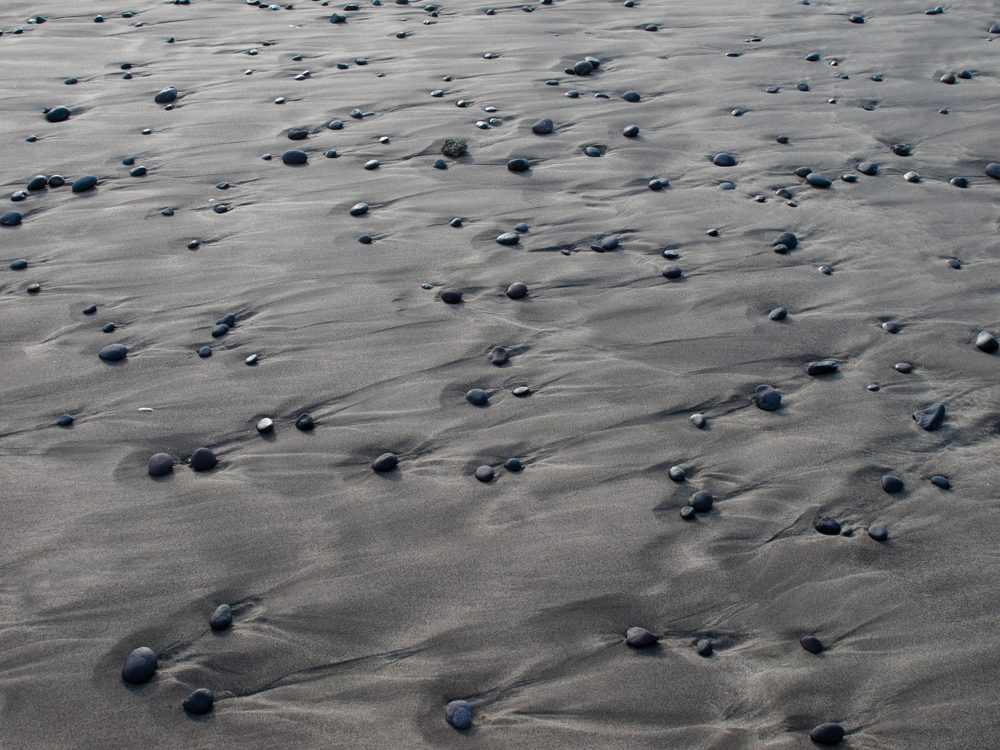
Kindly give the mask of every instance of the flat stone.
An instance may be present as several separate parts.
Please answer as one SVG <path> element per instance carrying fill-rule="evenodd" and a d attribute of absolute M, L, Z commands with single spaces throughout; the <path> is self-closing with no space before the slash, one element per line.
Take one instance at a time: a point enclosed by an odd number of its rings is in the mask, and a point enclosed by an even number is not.
<path fill-rule="evenodd" d="M 687 520 L 688 521 L 692 520 L 696 517 L 696 513 L 695 509 L 691 506 L 685 505 L 680 509 L 679 514 L 683 520 Z"/>
<path fill-rule="evenodd" d="M 669 280 L 676 280 L 681 278 L 683 274 L 683 270 L 678 266 L 668 266 L 662 270 L 662 275 Z"/>
<path fill-rule="evenodd" d="M 9 227 L 19 226 L 22 223 L 23 215 L 17 211 L 8 211 L 0 215 L 0 226 Z"/>
<path fill-rule="evenodd" d="M 631 125 L 624 128 L 622 132 L 622 136 L 629 138 L 634 138 L 639 135 L 640 129 L 638 125 Z"/>
<path fill-rule="evenodd" d="M 57 418 L 56 422 L 57 426 L 64 427 L 71 427 L 75 420 L 73 416 L 69 414 L 62 414 Z"/>
<path fill-rule="evenodd" d="M 83 175 L 73 182 L 71 189 L 73 193 L 81 193 L 89 191 L 95 188 L 98 182 L 98 178 L 93 175 Z"/>
<path fill-rule="evenodd" d="M 993 162 L 988 164 L 985 168 L 984 173 L 988 176 L 994 179 L 1000 180 L 1000 163 Z"/>
<path fill-rule="evenodd" d="M 230 604 L 221 604 L 215 609 L 210 617 L 209 623 L 212 630 L 222 630 L 231 626 L 233 617 Z"/>
<path fill-rule="evenodd" d="M 828 359 L 826 360 L 815 361 L 808 363 L 806 371 L 809 376 L 818 376 L 830 374 L 837 372 L 839 367 L 837 362 Z"/>
<path fill-rule="evenodd" d="M 174 458 L 170 453 L 160 452 L 152 455 L 148 461 L 147 468 L 149 476 L 156 477 L 161 477 L 171 473 L 175 462 Z"/>
<path fill-rule="evenodd" d="M 638 626 L 634 626 L 627 629 L 626 634 L 626 642 L 630 647 L 637 648 L 643 648 L 651 646 L 659 641 L 658 636 L 646 629 Z"/>
<path fill-rule="evenodd" d="M 388 451 L 375 459 L 371 466 L 374 471 L 380 473 L 385 473 L 391 471 L 397 467 L 399 462 L 397 455 Z"/>
<path fill-rule="evenodd" d="M 139 647 L 132 651 L 126 659 L 121 672 L 124 681 L 134 684 L 141 684 L 147 682 L 156 671 L 158 662 L 155 652 L 147 647 Z"/>
<path fill-rule="evenodd" d="M 874 176 L 878 174 L 879 166 L 876 162 L 868 161 L 858 163 L 857 170 L 863 174 L 870 176 Z"/>
<path fill-rule="evenodd" d="M 353 205 L 349 210 L 349 214 L 355 217 L 362 216 L 368 213 L 370 208 L 369 204 L 364 202 L 360 202 Z"/>
<path fill-rule="evenodd" d="M 930 482 L 936 486 L 942 489 L 946 490 L 951 488 L 950 480 L 946 477 L 942 475 L 935 475 L 930 478 Z"/>
<path fill-rule="evenodd" d="M 806 176 L 807 183 L 814 187 L 820 188 L 822 189 L 831 187 L 833 183 L 831 179 L 817 172 L 812 172 Z"/>
<path fill-rule="evenodd" d="M 912 415 L 913 418 L 921 428 L 927 431 L 933 431 L 939 427 L 943 421 L 946 414 L 946 408 L 944 404 L 940 403 L 934 403 L 924 408 L 916 411 Z"/>
<path fill-rule="evenodd" d="M 195 471 L 206 471 L 210 470 L 216 466 L 218 462 L 216 457 L 213 451 L 206 447 L 198 447 L 192 454 L 190 460 L 190 466 Z"/>

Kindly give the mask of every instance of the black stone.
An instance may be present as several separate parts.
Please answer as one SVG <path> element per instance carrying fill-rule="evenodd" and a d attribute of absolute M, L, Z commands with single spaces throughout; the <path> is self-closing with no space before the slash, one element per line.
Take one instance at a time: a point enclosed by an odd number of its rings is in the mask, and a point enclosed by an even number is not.
<path fill-rule="evenodd" d="M 18 271 L 26 269 L 29 265 L 27 259 L 14 259 L 9 265 L 10 270 Z"/>
<path fill-rule="evenodd" d="M 122 679 L 133 684 L 141 684 L 147 682 L 153 675 L 157 668 L 157 656 L 149 647 L 139 647 L 132 651 L 128 656 L 122 668 Z"/>
<path fill-rule="evenodd" d="M 45 119 L 50 122 L 55 123 L 62 122 L 69 119 L 71 112 L 66 106 L 58 106 L 48 110 L 45 114 Z"/>
<path fill-rule="evenodd" d="M 938 428 L 943 421 L 946 414 L 946 408 L 944 404 L 940 403 L 934 403 L 928 406 L 915 412 L 911 415 L 921 428 L 927 431 L 932 431 Z"/>
<path fill-rule="evenodd" d="M 383 473 L 391 471 L 397 467 L 399 462 L 397 454 L 388 452 L 381 455 L 371 464 L 371 468 L 376 472 Z"/>
<path fill-rule="evenodd" d="M 815 529 L 820 533 L 826 535 L 839 535 L 842 529 L 840 522 L 833 518 L 829 517 L 824 517 L 815 523 Z"/>
<path fill-rule="evenodd" d="M 167 475 L 173 471 L 174 457 L 168 453 L 159 452 L 152 455 L 148 461 L 147 467 L 149 475 L 153 477 L 159 477 Z"/>
<path fill-rule="evenodd" d="M 982 351 L 990 354 L 995 353 L 1000 349 L 1000 343 L 994 335 L 988 331 L 979 331 L 976 337 L 975 342 L 976 347 Z"/>
<path fill-rule="evenodd" d="M 505 468 L 509 471 L 515 472 L 519 472 L 523 469 L 523 465 L 521 461 L 517 458 L 507 458 L 507 460 L 505 463 Z"/>
<path fill-rule="evenodd" d="M 75 421 L 73 416 L 69 414 L 63 414 L 58 417 L 56 424 L 61 427 L 68 427 L 72 425 Z"/>
<path fill-rule="evenodd" d="M 949 180 L 951 185 L 961 188 L 969 188 L 969 182 L 967 178 L 961 176 L 957 176 Z"/>
<path fill-rule="evenodd" d="M 776 411 L 780 408 L 782 396 L 780 392 L 768 385 L 762 385 L 757 387 L 754 394 L 753 399 L 758 408 L 765 411 Z"/>
<path fill-rule="evenodd" d="M 830 746 L 838 744 L 842 741 L 845 735 L 845 731 L 841 725 L 830 722 L 819 724 L 810 731 L 810 739 L 814 742 L 818 744 Z"/>
<path fill-rule="evenodd" d="M 463 293 L 459 290 L 450 288 L 443 291 L 440 296 L 441 300 L 449 304 L 457 304 L 462 301 Z"/>
<path fill-rule="evenodd" d="M 520 239 L 519 234 L 515 232 L 507 232 L 501 234 L 496 238 L 496 242 L 501 245 L 508 246 L 518 245 Z"/>
<path fill-rule="evenodd" d="M 930 478 L 931 483 L 938 487 L 942 489 L 950 489 L 951 485 L 949 480 L 947 477 L 940 475 L 935 475 Z"/>
<path fill-rule="evenodd" d="M 651 646 L 658 642 L 658 636 L 646 629 L 638 626 L 634 626 L 627 629 L 625 636 L 627 645 L 634 648 L 643 648 Z"/>
<path fill-rule="evenodd" d="M 221 323 L 212 328 L 211 334 L 213 338 L 219 338 L 225 335 L 229 332 L 230 328 L 226 323 Z"/>
<path fill-rule="evenodd" d="M 547 135 L 552 133 L 554 129 L 554 124 L 552 120 L 547 118 L 538 121 L 533 124 L 531 128 L 533 133 L 537 135 Z"/>
<path fill-rule="evenodd" d="M 470 389 L 466 395 L 466 399 L 472 404 L 478 406 L 484 406 L 488 404 L 489 395 L 484 389 Z"/>
<path fill-rule="evenodd" d="M 528 159 L 522 158 L 515 158 L 507 162 L 507 168 L 512 172 L 519 173 L 527 171 L 530 169 L 530 163 Z"/>
<path fill-rule="evenodd" d="M 622 133 L 624 137 L 630 138 L 634 138 L 639 135 L 640 129 L 638 125 L 630 125 L 623 129 Z"/>
<path fill-rule="evenodd" d="M 53 188 L 57 188 L 62 186 L 66 184 L 65 178 L 60 175 L 53 175 L 48 178 L 48 187 Z"/>
<path fill-rule="evenodd" d="M 85 315 L 91 315 L 95 314 L 97 310 L 97 305 L 91 304 L 82 309 L 82 313 Z"/>
<path fill-rule="evenodd" d="M 669 266 L 663 269 L 662 274 L 666 279 L 675 280 L 681 278 L 683 273 L 682 269 L 678 266 Z"/>
<path fill-rule="evenodd" d="M 301 165 L 307 163 L 308 159 L 308 155 L 304 152 L 299 150 L 290 150 L 283 153 L 282 158 L 283 163 L 287 165 Z"/>
<path fill-rule="evenodd" d="M 878 174 L 879 166 L 876 162 L 866 161 L 864 162 L 860 162 L 857 166 L 857 170 L 863 174 L 870 176 Z"/>
<path fill-rule="evenodd" d="M 80 193 L 90 191 L 96 187 L 98 179 L 95 175 L 84 175 L 74 181 L 71 188 L 73 193 Z"/>
<path fill-rule="evenodd" d="M 143 166 L 136 166 L 129 171 L 129 175 L 133 177 L 138 177 L 145 176 L 148 171 L 147 167 Z"/>
<path fill-rule="evenodd" d="M 709 491 L 701 490 L 692 495 L 688 503 L 696 512 L 703 513 L 710 511 L 714 502 L 714 496 Z"/>
<path fill-rule="evenodd" d="M 686 505 L 687 506 L 682 507 L 679 513 L 682 519 L 687 520 L 691 520 L 695 518 L 696 512 L 694 508 Z"/>
<path fill-rule="evenodd" d="M 501 366 L 505 364 L 509 361 L 510 356 L 509 352 L 505 347 L 497 346 L 492 349 L 489 354 L 489 361 L 496 366 Z"/>
<path fill-rule="evenodd" d="M 115 323 L 109 322 L 104 325 L 101 329 L 103 333 L 109 333 L 115 331 L 117 327 Z"/>
<path fill-rule="evenodd" d="M 779 321 L 784 320 L 787 316 L 788 312 L 786 308 L 782 307 L 777 307 L 772 309 L 768 314 L 769 319 L 773 321 Z"/>
<path fill-rule="evenodd" d="M 891 149 L 896 155 L 905 157 L 912 155 L 912 145 L 905 143 L 899 143 L 892 145 Z"/>
<path fill-rule="evenodd" d="M 903 481 L 895 475 L 888 474 L 882 476 L 880 481 L 882 489 L 886 492 L 892 494 L 900 492 L 904 487 Z"/>
<path fill-rule="evenodd" d="M 216 466 L 218 462 L 216 457 L 213 451 L 206 447 L 198 447 L 192 454 L 190 460 L 190 465 L 193 470 L 198 471 L 206 471 L 210 470 Z"/>
<path fill-rule="evenodd" d="M 215 609 L 210 617 L 209 624 L 212 630 L 222 630 L 231 626 L 233 618 L 231 606 L 228 604 L 221 604 Z"/>
<path fill-rule="evenodd" d="M 714 646 L 711 640 L 706 639 L 702 639 L 697 641 L 695 648 L 696 651 L 700 656 L 707 657 L 711 656 L 714 650 Z"/>
<path fill-rule="evenodd" d="M 298 416 L 294 425 L 301 431 L 307 432 L 315 429 L 315 419 L 308 413 L 303 413 Z"/>
<path fill-rule="evenodd" d="M 626 91 L 622 96 L 623 100 L 634 103 L 640 101 L 641 97 L 639 93 L 635 91 Z"/>
<path fill-rule="evenodd" d="M 837 372 L 838 368 L 838 363 L 832 360 L 822 360 L 808 363 L 806 373 L 811 376 L 818 376 L 830 374 Z"/>
<path fill-rule="evenodd" d="M 44 175 L 38 175 L 34 177 L 27 183 L 26 188 L 29 191 L 38 191 L 44 189 L 48 183 L 48 178 Z"/>
<path fill-rule="evenodd" d="M 155 95 L 154 98 L 155 103 L 162 104 L 167 104 L 176 100 L 178 95 L 177 89 L 173 87 L 169 87 L 162 90 Z"/>
<path fill-rule="evenodd" d="M 465 155 L 468 149 L 468 145 L 464 140 L 458 139 L 446 139 L 441 148 L 442 155 L 452 158 L 459 158 Z"/>
<path fill-rule="evenodd" d="M 482 465 L 475 470 L 475 478 L 481 482 L 488 483 L 494 479 L 495 474 L 493 468 L 488 465 Z"/>
<path fill-rule="evenodd" d="M 467 700 L 455 700 L 448 703 L 445 708 L 445 717 L 447 722 L 456 729 L 461 730 L 468 729 L 472 724 L 472 706 Z M 491 14 L 488 9 L 487 14 Z"/>
<path fill-rule="evenodd" d="M 674 465 L 668 471 L 668 475 L 671 480 L 679 483 L 685 481 L 686 477 L 686 471 L 682 466 Z"/>
<path fill-rule="evenodd" d="M 0 215 L 0 226 L 11 227 L 17 226 L 21 224 L 24 215 L 17 211 L 9 211 Z"/>
<path fill-rule="evenodd" d="M 812 654 L 817 654 L 822 653 L 825 649 L 820 639 L 814 636 L 806 636 L 799 640 L 801 647 L 806 651 Z"/>
<path fill-rule="evenodd" d="M 851 23 L 858 24 L 864 24 L 866 19 L 863 15 L 853 14 L 848 17 L 848 19 Z"/>
<path fill-rule="evenodd" d="M 212 349 L 207 346 L 201 346 L 197 351 L 199 357 L 203 358 L 207 358 L 212 356 Z"/>
<path fill-rule="evenodd" d="M 993 162 L 988 164 L 985 168 L 984 173 L 988 176 L 994 179 L 1000 180 L 1000 163 Z"/>
<path fill-rule="evenodd" d="M 200 715 L 205 714 L 211 711 L 214 703 L 214 695 L 211 690 L 204 688 L 199 688 L 188 695 L 183 702 L 183 707 L 186 712 L 195 715 Z"/>
<path fill-rule="evenodd" d="M 713 157 L 712 161 L 716 166 L 727 167 L 736 166 L 737 161 L 733 155 L 726 152 L 720 152 Z"/>
<path fill-rule="evenodd" d="M 521 282 L 516 282 L 511 284 L 506 291 L 506 295 L 511 299 L 522 299 L 528 295 L 528 289 L 527 285 Z"/>
<path fill-rule="evenodd" d="M 780 245 L 789 250 L 794 250 L 798 245 L 798 240 L 795 234 L 788 232 L 782 232 L 772 243 L 772 247 L 776 248 Z"/>
<path fill-rule="evenodd" d="M 107 362 L 116 362 L 124 360 L 128 354 L 128 350 L 126 346 L 122 344 L 112 344 L 102 348 L 98 354 L 99 358 Z"/>
<path fill-rule="evenodd" d="M 831 187 L 833 183 L 831 179 L 817 172 L 811 172 L 806 178 L 807 183 L 814 187 L 821 188 L 827 188 Z"/>
<path fill-rule="evenodd" d="M 356 217 L 364 215 L 368 213 L 370 208 L 368 203 L 363 202 L 359 202 L 352 206 L 349 210 L 349 214 Z"/>

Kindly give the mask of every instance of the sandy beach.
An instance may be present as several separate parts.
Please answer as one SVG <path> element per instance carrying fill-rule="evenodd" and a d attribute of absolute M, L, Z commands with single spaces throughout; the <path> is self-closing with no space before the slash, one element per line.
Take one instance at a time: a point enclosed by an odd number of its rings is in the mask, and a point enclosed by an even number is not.
<path fill-rule="evenodd" d="M 1000 403 L 998 55 L 1000 7 L 976 0 L 935 8 L 926 1 L 554 0 L 529 4 L 319 2 L 6 0 L 1 6 L 0 385 L 0 748 L 372 748 L 792 750 L 830 744 L 855 750 L 986 750 L 1000 746 L 996 688 Z M 139 647 L 156 655 L 145 672 L 122 668 Z"/>

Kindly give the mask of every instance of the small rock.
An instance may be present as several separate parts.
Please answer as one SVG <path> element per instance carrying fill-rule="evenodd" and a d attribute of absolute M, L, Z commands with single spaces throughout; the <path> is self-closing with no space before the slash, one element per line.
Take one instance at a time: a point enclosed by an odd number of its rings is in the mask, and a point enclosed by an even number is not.
<path fill-rule="evenodd" d="M 528 289 L 527 285 L 521 282 L 515 282 L 508 287 L 506 291 L 506 296 L 511 299 L 522 299 L 528 295 Z"/>
<path fill-rule="evenodd" d="M 190 466 L 195 471 L 209 471 L 217 465 L 217 459 L 213 451 L 206 447 L 198 447 L 192 454 L 190 460 Z"/>
<path fill-rule="evenodd" d="M 373 462 L 371 466 L 374 471 L 380 473 L 384 473 L 394 470 L 398 465 L 398 456 L 390 451 L 381 455 Z"/>
<path fill-rule="evenodd" d="M 871 538 L 876 541 L 883 542 L 887 540 L 889 534 L 887 525 L 883 523 L 874 523 L 868 527 L 868 533 Z"/>
<path fill-rule="evenodd" d="M 446 721 L 454 728 L 460 730 L 468 729 L 472 723 L 472 706 L 467 700 L 455 700 L 448 703 L 445 708 L 445 713 Z"/>
<path fill-rule="evenodd" d="M 808 652 L 815 655 L 822 653 L 825 649 L 820 639 L 814 636 L 806 636 L 800 639 L 800 644 L 803 649 Z"/>
<path fill-rule="evenodd" d="M 494 479 L 495 474 L 493 468 L 488 465 L 482 465 L 475 470 L 475 478 L 481 482 L 488 483 Z"/>
<path fill-rule="evenodd" d="M 887 493 L 894 494 L 902 491 L 904 484 L 902 480 L 897 476 L 888 474 L 882 476 L 880 481 L 882 489 Z"/>
<path fill-rule="evenodd" d="M 157 658 L 155 652 L 147 647 L 139 647 L 132 651 L 127 658 L 122 669 L 122 678 L 127 682 L 134 684 L 141 684 L 147 682 L 153 675 L 157 668 Z"/>
<path fill-rule="evenodd" d="M 152 455 L 148 461 L 147 469 L 148 473 L 151 477 L 160 477 L 165 476 L 173 471 L 173 467 L 175 460 L 173 456 L 168 453 L 160 452 Z"/>
<path fill-rule="evenodd" d="M 643 648 L 648 647 L 658 642 L 658 636 L 646 629 L 638 626 L 634 626 L 627 629 L 626 634 L 626 642 L 630 647 L 637 648 Z"/>
<path fill-rule="evenodd" d="M 547 135 L 552 133 L 554 129 L 554 124 L 552 120 L 547 118 L 538 121 L 533 124 L 531 128 L 533 133 L 537 135 Z"/>
<path fill-rule="evenodd" d="M 259 420 L 256 426 L 257 431 L 262 435 L 272 433 L 274 429 L 274 420 L 268 417 L 266 417 Z"/>
<path fill-rule="evenodd" d="M 714 646 L 711 640 L 706 639 L 702 639 L 697 641 L 695 648 L 696 651 L 700 656 L 707 657 L 711 656 L 714 650 Z"/>
<path fill-rule="evenodd" d="M 707 425 L 707 420 L 705 416 L 701 413 L 697 413 L 690 416 L 690 420 L 695 427 L 702 429 Z"/>
<path fill-rule="evenodd" d="M 950 480 L 946 477 L 941 475 L 935 475 L 930 478 L 930 482 L 936 486 L 942 489 L 946 490 L 951 488 Z"/>
<path fill-rule="evenodd" d="M 830 722 L 819 724 L 810 731 L 810 739 L 814 742 L 818 744 L 830 746 L 838 744 L 842 741 L 845 735 L 845 731 L 841 725 Z"/>
<path fill-rule="evenodd" d="M 837 372 L 839 367 L 837 362 L 833 360 L 822 360 L 808 363 L 806 373 L 811 376 L 818 376 L 830 374 Z"/>
<path fill-rule="evenodd" d="M 977 348 L 986 353 L 992 354 L 997 352 L 1000 347 L 1000 343 L 994 335 L 990 331 L 983 330 L 978 333 L 975 339 L 975 344 Z"/>
<path fill-rule="evenodd" d="M 297 418 L 295 424 L 296 428 L 304 432 L 312 431 L 315 427 L 315 419 L 308 413 L 302 413 Z"/>
<path fill-rule="evenodd" d="M 470 389 L 466 395 L 466 399 L 472 404 L 478 406 L 486 406 L 488 403 L 489 394 L 484 389 Z"/>
<path fill-rule="evenodd" d="M 128 351 L 127 347 L 122 344 L 112 344 L 102 348 L 98 354 L 100 359 L 107 362 L 117 362 L 122 361 L 127 357 Z"/>
<path fill-rule="evenodd" d="M 815 528 L 818 532 L 825 535 L 839 535 L 841 532 L 841 523 L 832 517 L 823 517 L 815 523 Z"/>
<path fill-rule="evenodd" d="M 183 702 L 183 707 L 186 712 L 195 715 L 200 715 L 205 714 L 211 711 L 214 703 L 214 695 L 211 690 L 204 688 L 199 688 L 188 695 Z"/>
<path fill-rule="evenodd" d="M 462 302 L 463 294 L 460 290 L 449 288 L 441 292 L 440 299 L 447 304 L 457 304 Z"/>
<path fill-rule="evenodd" d="M 212 630 L 222 630 L 231 626 L 233 617 L 230 604 L 221 604 L 215 609 L 210 617 L 209 623 Z"/>
<path fill-rule="evenodd" d="M 671 480 L 679 483 L 685 481 L 686 477 L 686 471 L 682 466 L 674 465 L 668 471 L 668 475 Z"/>
<path fill-rule="evenodd" d="M 769 319 L 773 321 L 780 321 L 786 319 L 788 312 L 786 308 L 782 307 L 778 307 L 771 310 L 768 314 Z"/>
<path fill-rule="evenodd" d="M 688 504 L 698 513 L 705 513 L 711 511 L 714 501 L 714 496 L 708 491 L 702 490 L 695 493 L 690 499 Z"/>

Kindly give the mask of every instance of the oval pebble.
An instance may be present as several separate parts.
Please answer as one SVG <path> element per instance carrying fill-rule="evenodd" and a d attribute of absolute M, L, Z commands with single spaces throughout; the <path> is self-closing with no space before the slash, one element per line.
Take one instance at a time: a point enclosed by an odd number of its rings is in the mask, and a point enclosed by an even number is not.
<path fill-rule="evenodd" d="M 507 161 L 507 167 L 510 172 L 520 173 L 530 170 L 530 163 L 528 159 L 522 158 L 517 158 Z"/>
<path fill-rule="evenodd" d="M 282 153 L 282 160 L 285 165 L 301 165 L 306 164 L 308 160 L 308 156 L 304 151 L 298 150 L 290 150 Z"/>
<path fill-rule="evenodd" d="M 994 179 L 1000 180 L 1000 163 L 992 162 L 985 167 L 984 172 L 986 175 Z"/>
<path fill-rule="evenodd" d="M 527 285 L 521 282 L 514 282 L 506 289 L 506 296 L 511 299 L 517 300 L 526 297 L 528 293 L 528 289 Z"/>
<path fill-rule="evenodd" d="M 27 182 L 26 189 L 29 191 L 38 191 L 44 189 L 48 183 L 48 177 L 45 175 L 36 175 Z"/>
<path fill-rule="evenodd" d="M 707 419 L 703 414 L 697 413 L 690 416 L 689 418 L 692 424 L 696 427 L 700 429 L 704 428 L 707 424 Z"/>
<path fill-rule="evenodd" d="M 625 635 L 625 639 L 628 646 L 635 648 L 643 648 L 651 646 L 658 642 L 659 638 L 652 632 L 642 627 L 636 626 L 628 628 Z"/>
<path fill-rule="evenodd" d="M 682 269 L 678 266 L 669 266 L 663 269 L 662 274 L 665 278 L 672 280 L 680 279 L 682 277 L 683 273 Z"/>
<path fill-rule="evenodd" d="M 818 376 L 830 374 L 837 372 L 839 368 L 838 363 L 833 360 L 824 360 L 809 362 L 806 370 L 808 375 L 813 376 Z"/>
<path fill-rule="evenodd" d="M 128 351 L 127 347 L 122 344 L 112 344 L 102 348 L 98 354 L 100 359 L 107 362 L 118 362 L 123 360 L 127 357 Z"/>
<path fill-rule="evenodd" d="M 638 92 L 629 90 L 622 95 L 622 99 L 628 102 L 635 103 L 641 101 L 641 96 Z"/>
<path fill-rule="evenodd" d="M 488 465 L 481 465 L 475 471 L 475 478 L 481 482 L 486 483 L 491 482 L 494 478 L 495 474 L 493 468 Z"/>
<path fill-rule="evenodd" d="M 218 462 L 216 457 L 213 451 L 206 447 L 198 447 L 192 454 L 190 460 L 190 466 L 195 471 L 206 471 L 210 470 L 216 466 Z"/>
<path fill-rule="evenodd" d="M 495 240 L 499 245 L 510 246 L 517 245 L 520 241 L 520 237 L 518 233 L 514 232 L 507 232 L 499 235 Z"/>
<path fill-rule="evenodd" d="M 753 399 L 758 408 L 765 411 L 776 411 L 780 408 L 782 396 L 780 392 L 770 386 L 763 385 L 756 388 Z"/>
<path fill-rule="evenodd" d="M 815 529 L 820 533 L 826 535 L 839 535 L 841 532 L 841 523 L 832 517 L 824 517 L 816 522 Z"/>
<path fill-rule="evenodd" d="M 888 474 L 882 476 L 880 482 L 882 489 L 886 492 L 892 494 L 900 492 L 904 487 L 904 482 L 897 476 Z"/>
<path fill-rule="evenodd" d="M 537 135 L 546 135 L 551 134 L 554 130 L 554 122 L 550 119 L 546 118 L 536 121 L 531 127 L 532 132 Z"/>
<path fill-rule="evenodd" d="M 692 495 L 688 503 L 696 512 L 703 513 L 710 511 L 714 502 L 714 496 L 709 491 L 701 490 Z"/>
<path fill-rule="evenodd" d="M 836 723 L 827 722 L 818 725 L 812 729 L 809 736 L 812 741 L 818 744 L 830 746 L 838 744 L 844 739 L 845 732 L 842 726 Z M 854 21 L 857 23 L 863 23 L 863 17 L 861 21 Z"/>
<path fill-rule="evenodd" d="M 930 482 L 936 486 L 942 489 L 946 489 L 946 490 L 951 488 L 950 480 L 946 477 L 942 475 L 935 475 L 930 478 Z"/>
<path fill-rule="evenodd" d="M 996 353 L 1000 347 L 1000 343 L 994 335 L 990 331 L 983 330 L 976 335 L 975 342 L 975 346 L 983 352 L 991 354 Z"/>
<path fill-rule="evenodd" d="M 373 461 L 371 467 L 375 472 L 382 473 L 391 471 L 398 466 L 398 456 L 390 451 L 381 455 Z"/>
<path fill-rule="evenodd" d="M 713 157 L 712 161 L 716 166 L 727 167 L 736 166 L 737 161 L 733 155 L 727 152 L 720 152 Z"/>
<path fill-rule="evenodd" d="M 315 419 L 308 413 L 302 413 L 297 418 L 295 424 L 296 428 L 304 432 L 312 431 L 315 427 Z"/>
<path fill-rule="evenodd" d="M 440 297 L 442 301 L 448 304 L 457 304 L 462 302 L 463 294 L 460 290 L 449 288 L 442 291 Z"/>
<path fill-rule="evenodd" d="M 168 453 L 161 452 L 153 454 L 149 459 L 147 466 L 148 474 L 153 477 L 160 477 L 165 476 L 173 471 L 173 467 L 175 460 L 173 456 Z"/>
<path fill-rule="evenodd" d="M 212 710 L 214 702 L 214 695 L 212 691 L 206 688 L 199 688 L 188 695 L 183 702 L 183 709 L 187 712 L 194 715 L 201 715 L 206 714 Z"/>
<path fill-rule="evenodd" d="M 521 461 L 517 458 L 507 458 L 507 460 L 505 463 L 505 468 L 509 471 L 515 472 L 519 472 L 523 469 L 523 465 Z"/>
<path fill-rule="evenodd" d="M 177 89 L 173 87 L 168 87 L 158 92 L 154 97 L 154 102 L 160 104 L 167 104 L 176 100 L 178 95 Z"/>
<path fill-rule="evenodd" d="M 679 483 L 685 481 L 686 477 L 686 471 L 682 466 L 674 465 L 668 471 L 668 475 L 671 480 Z"/>
<path fill-rule="evenodd" d="M 831 187 L 833 183 L 831 179 L 817 172 L 812 172 L 806 176 L 807 183 L 814 187 L 823 189 Z"/>
<path fill-rule="evenodd" d="M 512 392 L 515 397 L 522 398 L 530 395 L 532 391 L 529 387 L 525 386 L 520 386 L 515 388 Z"/>
<path fill-rule="evenodd" d="M 471 389 L 466 394 L 466 399 L 472 404 L 478 406 L 484 406 L 488 404 L 489 393 L 482 389 Z"/>
<path fill-rule="evenodd" d="M 815 655 L 823 652 L 825 648 L 820 639 L 814 636 L 806 636 L 799 640 L 801 647 L 807 652 Z"/>
<path fill-rule="evenodd" d="M 157 668 L 157 658 L 155 652 L 148 647 L 139 647 L 132 651 L 127 657 L 122 669 L 122 679 L 133 684 L 141 684 L 147 682 L 153 675 Z"/>
<path fill-rule="evenodd" d="M 364 202 L 360 202 L 353 205 L 349 210 L 349 214 L 355 217 L 362 216 L 368 213 L 370 206 Z"/>
<path fill-rule="evenodd" d="M 491 364 L 497 366 L 501 366 L 505 364 L 509 361 L 510 355 L 509 350 L 501 346 L 496 346 L 490 352 L 488 358 Z"/>
<path fill-rule="evenodd" d="M 95 188 L 98 182 L 98 178 L 93 175 L 83 175 L 73 182 L 71 189 L 73 193 L 81 193 L 89 191 Z"/>
<path fill-rule="evenodd" d="M 696 642 L 695 647 L 696 653 L 703 657 L 708 657 L 712 655 L 714 650 L 714 645 L 712 641 L 707 639 L 701 639 Z"/>
<path fill-rule="evenodd" d="M 62 122 L 70 118 L 71 112 L 66 106 L 58 106 L 48 110 L 45 114 L 45 118 L 48 122 L 55 123 Z"/>
<path fill-rule="evenodd" d="M 768 312 L 768 316 L 770 320 L 774 321 L 778 321 L 785 320 L 787 316 L 788 312 L 786 308 L 782 307 L 777 307 Z"/>
<path fill-rule="evenodd" d="M 207 358 L 212 356 L 212 349 L 208 346 L 201 346 L 197 351 L 199 357 L 203 358 Z"/>
<path fill-rule="evenodd" d="M 868 533 L 871 538 L 876 541 L 882 542 L 887 540 L 889 533 L 887 525 L 883 523 L 874 523 L 868 527 Z"/>
<path fill-rule="evenodd" d="M 445 708 L 445 717 L 447 722 L 456 729 L 461 730 L 468 729 L 472 724 L 472 706 L 467 700 L 453 700 L 448 703 Z"/>
<path fill-rule="evenodd" d="M 17 211 L 8 211 L 0 215 L 0 226 L 9 227 L 14 227 L 19 225 L 22 223 L 23 215 Z"/>
<path fill-rule="evenodd" d="M 692 520 L 696 517 L 696 513 L 695 509 L 691 506 L 685 505 L 680 509 L 679 514 L 683 520 Z"/>
<path fill-rule="evenodd" d="M 214 630 L 222 630 L 231 626 L 233 618 L 232 610 L 230 604 L 220 604 L 213 612 L 209 620 L 210 627 Z"/>
<path fill-rule="evenodd" d="M 256 430 L 261 434 L 268 434 L 274 431 L 274 424 L 273 419 L 266 417 L 261 419 L 260 419 L 256 425 Z"/>
<path fill-rule="evenodd" d="M 73 416 L 69 414 L 62 414 L 56 419 L 56 424 L 61 427 L 68 427 L 72 426 L 75 420 Z"/>

